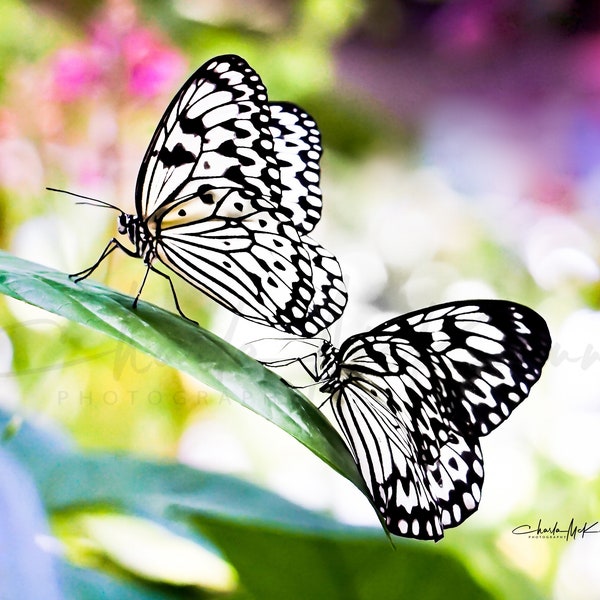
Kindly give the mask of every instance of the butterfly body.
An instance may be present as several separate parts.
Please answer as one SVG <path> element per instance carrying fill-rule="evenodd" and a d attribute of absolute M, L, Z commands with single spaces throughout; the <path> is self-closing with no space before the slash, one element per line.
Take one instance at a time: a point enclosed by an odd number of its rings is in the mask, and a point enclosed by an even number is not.
<path fill-rule="evenodd" d="M 154 245 L 155 247 L 155 239 L 149 230 L 147 223 L 135 215 L 125 213 L 121 213 L 117 219 L 117 229 L 120 235 L 126 235 L 135 249 L 129 253 L 133 256 L 143 259 L 144 263 L 150 265 L 155 257 Z"/>
<path fill-rule="evenodd" d="M 173 98 L 155 131 L 141 165 L 135 188 L 136 215 L 121 213 L 117 229 L 133 243 L 133 250 L 113 238 L 95 265 L 75 275 L 79 280 L 88 276 L 116 247 L 135 257 L 142 258 L 148 269 L 169 278 L 154 265 L 161 263 L 236 315 L 295 334 L 312 337 L 340 317 L 346 303 L 347 295 L 338 261 L 308 235 L 320 219 L 322 202 L 319 185 L 320 135 L 314 119 L 294 104 L 269 102 L 261 78 L 243 59 L 233 54 L 214 58 L 199 68 Z"/>
<path fill-rule="evenodd" d="M 524 306 L 504 301 L 478 300 L 444 304 L 391 319 L 367 332 L 351 336 L 337 350 L 327 340 L 320 349 L 315 378 L 328 396 L 333 412 L 377 507 L 393 534 L 420 539 L 441 539 L 445 528 L 455 527 L 476 511 L 480 500 L 484 477 L 483 460 L 479 439 L 503 422 L 528 394 L 548 356 L 551 341 L 546 324 L 538 314 Z"/>

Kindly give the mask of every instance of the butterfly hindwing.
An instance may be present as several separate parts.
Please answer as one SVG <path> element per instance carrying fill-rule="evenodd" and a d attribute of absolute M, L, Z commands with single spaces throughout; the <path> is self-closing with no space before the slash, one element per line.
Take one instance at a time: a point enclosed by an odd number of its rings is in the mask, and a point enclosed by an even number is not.
<path fill-rule="evenodd" d="M 392 533 L 413 537 L 442 537 L 441 523 L 435 500 L 427 483 L 425 470 L 418 460 L 418 449 L 406 423 L 398 419 L 394 413 L 387 408 L 384 398 L 365 380 L 356 380 L 339 388 L 331 398 L 332 409 L 351 449 L 360 471 L 371 492 L 373 501 L 385 520 L 388 528 Z"/>
<path fill-rule="evenodd" d="M 262 324 L 281 323 L 286 330 L 303 336 L 312 323 L 307 317 L 314 292 L 312 285 L 311 260 L 305 245 L 290 223 L 279 223 L 257 205 L 255 212 L 234 217 L 225 216 L 175 225 L 163 230 L 157 245 L 157 254 L 160 260 L 192 284 L 236 314 Z M 315 325 L 315 332 L 321 329 Z"/>
<path fill-rule="evenodd" d="M 327 327 L 341 316 L 346 306 L 348 295 L 343 280 L 340 266 L 336 258 L 324 248 L 308 236 L 302 236 L 303 246 L 307 253 L 311 267 L 311 278 L 313 286 L 313 294 L 308 307 L 306 316 L 307 324 L 306 329 L 310 336 Z"/>
<path fill-rule="evenodd" d="M 444 528 L 457 526 L 478 508 L 485 473 L 478 438 L 492 431 L 525 398 L 540 375 L 550 349 L 550 337 L 544 320 L 531 309 L 511 302 L 484 300 L 439 305 L 392 319 L 366 333 L 352 336 L 343 343 L 337 354 L 338 373 L 334 381 L 328 381 L 324 389 L 331 392 L 332 409 L 390 531 L 399 535 L 421 539 L 440 539 Z"/>
<path fill-rule="evenodd" d="M 474 437 L 463 437 L 455 431 L 446 443 L 441 446 L 439 459 L 432 465 L 428 465 L 427 472 L 429 487 L 436 502 L 444 529 L 457 526 L 477 510 L 481 498 L 484 475 L 483 458 L 478 438 Z"/>
<path fill-rule="evenodd" d="M 320 132 L 313 118 L 300 108 L 290 103 L 270 103 L 271 120 L 270 129 L 273 135 L 275 155 L 280 169 L 281 185 L 282 189 L 280 209 L 290 219 L 302 233 L 309 233 L 321 218 L 322 196 L 320 188 L 320 170 L 319 163 L 322 153 Z"/>
<path fill-rule="evenodd" d="M 437 405 L 437 395 L 431 395 L 431 391 L 411 386 L 407 387 L 396 377 L 375 377 L 354 373 L 338 387 L 331 398 L 333 412 L 346 438 L 375 503 L 385 520 L 389 531 L 398 535 L 420 539 L 441 539 L 444 527 L 453 527 L 461 523 L 478 508 L 483 482 L 483 462 L 477 437 L 463 437 L 441 415 Z M 419 419 L 414 418 L 414 411 L 420 412 Z"/>

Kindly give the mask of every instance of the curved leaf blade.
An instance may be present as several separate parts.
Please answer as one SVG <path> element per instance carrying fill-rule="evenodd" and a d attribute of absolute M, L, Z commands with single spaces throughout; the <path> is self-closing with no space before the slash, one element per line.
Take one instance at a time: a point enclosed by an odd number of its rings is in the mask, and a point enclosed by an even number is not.
<path fill-rule="evenodd" d="M 187 373 L 267 419 L 291 435 L 342 475 L 351 481 L 369 498 L 368 491 L 345 444 L 340 436 L 318 409 L 301 394 L 284 383 L 281 379 L 258 362 L 210 332 L 150 303 L 140 301 L 136 310 L 132 308 L 133 298 L 92 281 L 73 282 L 66 274 L 0 251 L 0 292 L 94 329 L 126 343 L 171 366 Z"/>

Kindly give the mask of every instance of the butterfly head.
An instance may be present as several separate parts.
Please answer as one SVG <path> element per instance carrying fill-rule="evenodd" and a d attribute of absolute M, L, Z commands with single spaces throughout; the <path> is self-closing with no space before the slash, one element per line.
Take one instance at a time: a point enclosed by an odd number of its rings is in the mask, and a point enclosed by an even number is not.
<path fill-rule="evenodd" d="M 130 240 L 137 248 L 140 237 L 140 220 L 136 216 L 122 212 L 117 218 L 117 227 L 119 234 L 128 236 Z"/>
<path fill-rule="evenodd" d="M 132 216 L 125 213 L 123 213 L 118 216 L 117 220 L 117 224 L 118 232 L 123 235 L 127 234 L 131 224 Z"/>
<path fill-rule="evenodd" d="M 337 350 L 328 340 L 323 340 L 318 356 L 317 371 L 318 380 L 320 381 L 322 385 L 320 389 L 325 392 L 330 391 L 331 385 L 334 382 L 338 379 L 339 371 L 339 363 L 337 355 Z"/>

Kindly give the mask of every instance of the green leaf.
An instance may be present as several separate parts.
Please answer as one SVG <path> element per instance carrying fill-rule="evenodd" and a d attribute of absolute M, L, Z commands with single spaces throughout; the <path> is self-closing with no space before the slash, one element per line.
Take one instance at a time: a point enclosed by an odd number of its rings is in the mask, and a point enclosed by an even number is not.
<path fill-rule="evenodd" d="M 202 532 L 213 540 L 236 569 L 242 582 L 255 598 L 263 600 L 284 598 L 288 600 L 303 600 L 307 598 L 326 598 L 330 600 L 402 600 L 410 598 L 428 600 L 453 598 L 485 600 L 494 597 L 471 577 L 464 565 L 437 545 L 421 543 L 417 541 L 400 540 L 395 548 L 369 530 L 363 531 L 348 528 L 347 535 L 337 535 L 299 530 L 294 533 L 283 534 L 266 527 L 257 527 L 243 523 L 231 523 L 224 519 L 212 519 L 198 518 L 197 523 Z"/>
<path fill-rule="evenodd" d="M 60 462 L 45 469 L 50 472 L 44 476 L 42 494 L 47 507 L 53 511 L 63 511 L 89 506 L 104 506 L 119 507 L 132 514 L 153 519 L 163 525 L 169 526 L 168 521 L 178 516 L 182 519 L 190 514 L 226 518 L 231 521 L 267 525 L 272 529 L 337 532 L 347 529 L 331 517 L 310 511 L 246 481 L 229 475 L 200 471 L 184 465 L 168 462 L 156 462 L 109 454 L 98 454 L 87 456 L 73 454 L 62 458 Z"/>
<path fill-rule="evenodd" d="M 167 521 L 175 515 L 185 518 L 191 514 L 217 518 L 222 517 L 235 521 L 267 525 L 272 529 L 283 530 L 301 529 L 316 532 L 338 532 L 348 529 L 330 517 L 310 511 L 244 480 L 228 475 L 202 471 L 180 464 L 167 461 L 158 462 L 107 453 L 81 454 L 70 449 L 61 435 L 51 431 L 45 431 L 25 420 L 17 434 L 2 445 L 28 469 L 34 478 L 47 509 L 52 512 L 65 511 L 87 507 L 106 506 L 123 510 L 130 514 L 145 517 L 170 527 Z M 0 429 L 10 422 L 12 416 L 0 408 Z"/>
<path fill-rule="evenodd" d="M 349 451 L 340 436 L 318 409 L 303 396 L 258 362 L 213 334 L 173 314 L 151 304 L 140 301 L 136 310 L 132 308 L 133 298 L 88 280 L 75 283 L 64 273 L 15 257 L 0 250 L 0 292 L 92 328 L 127 343 L 167 364 L 187 373 L 267 419 L 294 437 L 337 471 L 351 481 L 369 497 L 368 491 Z"/>
<path fill-rule="evenodd" d="M 68 450 L 59 436 L 53 436 L 25 422 L 18 434 L 5 444 L 6 449 L 32 473 L 47 509 L 56 516 L 98 508 L 142 516 L 223 555 L 238 573 L 241 586 L 232 596 L 265 600 L 285 598 L 290 600 L 312 598 L 367 600 L 417 598 L 421 600 L 434 600 L 452 597 L 483 600 L 494 597 L 484 588 L 489 587 L 474 580 L 460 560 L 450 554 L 444 541 L 436 545 L 400 539 L 394 549 L 377 529 L 346 526 L 328 517 L 306 510 L 270 492 L 231 476 L 203 472 L 180 465 L 105 454 L 87 456 Z M 68 586 L 64 586 L 74 598 L 170 598 L 179 597 L 173 586 L 154 587 L 136 577 L 130 585 L 103 574 L 70 567 Z M 0 411 L 0 425 L 5 424 L 11 416 Z M 182 597 L 196 597 L 190 588 Z M 106 588 L 106 597 L 99 594 Z"/>

